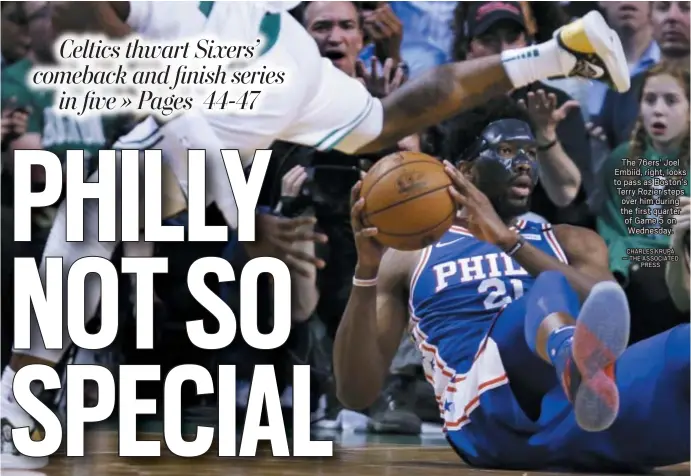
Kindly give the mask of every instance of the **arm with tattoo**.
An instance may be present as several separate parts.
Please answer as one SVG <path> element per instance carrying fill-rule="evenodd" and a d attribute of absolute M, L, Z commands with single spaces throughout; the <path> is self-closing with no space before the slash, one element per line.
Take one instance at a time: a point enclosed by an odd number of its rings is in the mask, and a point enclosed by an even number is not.
<path fill-rule="evenodd" d="M 379 137 L 355 153 L 372 153 L 394 144 L 397 140 L 445 120 L 467 109 L 479 106 L 494 97 L 507 92 L 513 87 L 504 70 L 500 56 L 493 56 L 467 61 L 443 65 L 407 83 L 383 99 L 384 119 L 383 129 Z"/>

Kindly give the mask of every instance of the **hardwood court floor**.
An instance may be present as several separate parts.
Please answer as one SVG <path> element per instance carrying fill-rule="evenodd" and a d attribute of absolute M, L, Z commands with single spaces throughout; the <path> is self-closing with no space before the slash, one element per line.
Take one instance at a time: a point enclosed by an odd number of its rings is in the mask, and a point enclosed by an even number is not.
<path fill-rule="evenodd" d="M 344 441 L 341 446 L 335 446 L 335 456 L 331 458 L 316 459 L 306 458 L 272 458 L 269 452 L 255 458 L 220 458 L 207 456 L 191 459 L 181 458 L 162 452 L 161 458 L 120 458 L 116 456 L 117 446 L 117 434 L 112 431 L 99 431 L 88 435 L 89 448 L 87 457 L 81 458 L 53 457 L 49 466 L 39 471 L 3 471 L 3 476 L 231 476 L 326 476 L 337 475 L 360 476 L 466 476 L 483 474 L 489 476 L 538 476 L 558 473 L 544 473 L 476 470 L 468 467 L 461 462 L 452 450 L 439 439 L 435 442 L 424 442 L 416 438 L 417 444 L 403 443 L 401 438 L 391 437 L 380 437 L 378 442 L 361 441 L 353 446 Z M 666 476 L 680 476 L 689 474 L 689 464 L 659 470 L 659 474 Z M 159 436 L 149 434 L 141 439 L 163 440 Z M 569 476 L 561 472 L 560 476 Z"/>

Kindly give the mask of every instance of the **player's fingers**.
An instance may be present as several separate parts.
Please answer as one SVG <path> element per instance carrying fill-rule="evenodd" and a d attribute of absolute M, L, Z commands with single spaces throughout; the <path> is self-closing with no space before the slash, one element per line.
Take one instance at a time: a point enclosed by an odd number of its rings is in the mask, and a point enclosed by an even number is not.
<path fill-rule="evenodd" d="M 355 183 L 351 189 L 350 200 L 350 204 L 351 208 L 354 206 L 359 199 L 362 185 L 362 179 L 364 179 L 364 175 L 361 171 L 361 180 Z"/>
<path fill-rule="evenodd" d="M 453 187 L 449 187 L 449 192 L 452 198 L 456 203 L 459 207 L 464 207 L 467 205 L 467 201 L 466 197 L 465 197 L 459 193 L 457 189 Z"/>
<path fill-rule="evenodd" d="M 369 238 L 376 236 L 378 233 L 378 229 L 375 227 L 368 227 L 370 228 L 365 228 L 361 230 L 358 232 L 358 236 Z"/>
<path fill-rule="evenodd" d="M 465 178 L 461 172 L 448 161 L 444 161 L 445 171 L 452 181 L 456 188 L 461 193 L 465 195 L 468 193 L 469 189 L 470 182 Z"/>
<path fill-rule="evenodd" d="M 361 198 L 356 201 L 351 209 L 351 224 L 355 231 L 361 231 L 364 227 L 362 221 L 362 213 L 365 203 L 364 198 Z"/>
<path fill-rule="evenodd" d="M 524 99 L 521 99 L 517 101 L 517 103 L 518 105 L 525 110 L 527 110 L 528 107 Z"/>
<path fill-rule="evenodd" d="M 557 99 L 555 94 L 554 93 L 550 93 L 545 96 L 545 98 L 546 98 L 544 103 L 546 108 L 548 108 L 552 110 L 556 108 L 557 103 Z M 544 91 L 543 94 L 544 96 Z"/>

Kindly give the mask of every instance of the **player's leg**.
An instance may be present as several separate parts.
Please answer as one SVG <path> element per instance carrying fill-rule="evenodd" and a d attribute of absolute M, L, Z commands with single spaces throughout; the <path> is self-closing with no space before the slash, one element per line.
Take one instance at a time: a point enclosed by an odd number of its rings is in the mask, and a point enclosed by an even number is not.
<path fill-rule="evenodd" d="M 528 413 L 539 405 L 542 398 L 557 382 L 561 382 L 565 392 L 573 403 L 576 417 L 582 427 L 591 431 L 598 431 L 608 427 L 616 417 L 618 406 L 618 393 L 613 374 L 613 363 L 624 350 L 628 341 L 629 323 L 628 305 L 622 289 L 615 283 L 605 282 L 597 284 L 581 307 L 578 297 L 563 274 L 555 271 L 548 271 L 540 274 L 528 293 L 521 299 L 511 304 L 498 318 L 492 333 L 502 354 L 502 358 L 517 399 Z"/>
<path fill-rule="evenodd" d="M 630 314 L 625 294 L 619 285 L 613 282 L 601 282 L 595 285 L 581 307 L 578 298 L 563 274 L 554 271 L 541 274 L 527 297 L 525 331 L 525 338 L 531 350 L 543 360 L 554 366 L 566 393 L 573 403 L 576 418 L 581 427 L 589 431 L 600 431 L 608 427 L 616 418 L 619 402 L 618 390 L 614 379 L 613 364 L 625 349 L 628 343 L 630 324 Z"/>
<path fill-rule="evenodd" d="M 2 412 L 2 468 L 28 469 L 41 467 L 47 464 L 47 458 L 30 458 L 20 455 L 15 451 L 11 438 L 11 428 L 35 427 L 35 422 L 13 399 L 12 384 L 16 372 L 27 365 L 40 364 L 53 367 L 59 362 L 72 343 L 67 330 L 67 286 L 63 286 L 63 311 L 55 317 L 62 319 L 63 329 L 63 344 L 61 349 L 46 349 L 37 321 L 33 315 L 30 323 L 31 349 L 13 352 L 8 366 L 3 370 L 0 387 L 0 408 Z M 66 208 L 64 202 L 60 206 L 49 235 L 43 254 L 43 258 L 39 271 L 41 278 L 45 280 L 45 258 L 53 256 L 63 257 L 63 282 L 66 282 L 70 268 L 78 260 L 85 257 L 99 257 L 111 259 L 120 242 L 98 242 L 98 202 L 88 199 L 84 204 L 84 241 L 80 243 L 70 243 L 66 242 L 67 230 Z M 85 324 L 95 316 L 101 296 L 100 289 L 100 282 L 95 276 L 88 276 L 85 282 L 85 297 L 84 306 Z M 123 149 L 147 149 L 158 139 L 145 132 L 140 125 L 129 134 L 118 141 L 113 147 Z M 117 189 L 116 216 L 121 215 L 120 189 L 122 182 L 120 175 L 120 166 L 116 165 L 116 185 Z M 89 177 L 90 182 L 98 182 L 98 171 Z M 140 223 L 142 223 L 143 200 L 140 204 Z M 143 175 L 138 182 L 143 186 Z M 140 165 L 140 174 L 144 170 Z M 119 221 L 117 231 L 119 235 Z"/>
<path fill-rule="evenodd" d="M 608 429 L 597 433 L 584 432 L 577 424 L 574 418 L 562 418 L 558 421 L 544 425 L 549 433 L 545 439 L 536 434 L 536 440 L 546 442 L 552 465 L 571 469 L 607 472 L 621 471 L 643 473 L 658 467 L 681 463 L 689 461 L 690 433 L 689 422 L 691 418 L 689 393 L 690 379 L 690 325 L 684 324 L 640 342 L 626 349 L 614 366 L 620 397 L 620 407 L 618 417 Z M 559 407 L 558 400 L 564 398 L 562 394 L 554 396 L 553 403 Z"/>
<path fill-rule="evenodd" d="M 251 87 L 244 85 L 229 86 L 228 92 L 221 97 L 221 92 L 214 93 L 214 99 L 205 108 L 186 113 L 161 126 L 160 131 L 162 139 L 158 146 L 168 158 L 180 157 L 180 160 L 171 160 L 171 165 L 184 191 L 187 192 L 187 149 L 205 149 L 207 161 L 207 205 L 215 202 L 230 227 L 238 228 L 237 205 L 228 180 L 220 150 L 233 149 L 240 151 L 244 169 L 251 165 L 256 150 L 268 149 L 275 140 L 290 140 L 286 133 L 299 119 L 303 112 L 302 105 L 313 95 L 314 85 L 320 78 L 320 56 L 313 39 L 302 29 L 288 13 L 266 15 L 261 30 L 270 40 L 271 47 L 250 65 L 249 71 L 267 71 L 284 73 L 284 83 Z M 221 100 L 235 103 L 220 105 Z M 337 110 L 331 114 L 339 115 Z M 298 140 L 292 142 L 305 143 Z"/>
<path fill-rule="evenodd" d="M 13 396 L 12 385 L 15 374 L 24 367 L 35 363 L 55 367 L 71 344 L 66 326 L 67 286 L 63 285 L 63 310 L 56 312 L 55 318 L 63 321 L 63 349 L 46 349 L 35 315 L 31 317 L 30 327 L 31 349 L 13 351 L 9 364 L 3 371 L 0 386 L 0 407 L 2 414 L 2 468 L 27 469 L 39 468 L 47 464 L 48 458 L 30 458 L 19 454 L 14 447 L 11 434 L 11 429 L 26 427 L 34 429 L 37 423 L 18 405 Z M 43 254 L 43 259 L 39 269 L 41 278 L 45 283 L 45 258 L 56 256 L 63 257 L 63 282 L 65 282 L 70 268 L 80 258 L 90 256 L 99 256 L 110 259 L 118 243 L 98 243 L 98 206 L 96 200 L 85 201 L 84 212 L 84 243 L 66 243 L 67 229 L 66 210 L 64 202 L 59 209 L 50 232 Z M 98 280 L 88 277 L 85 283 L 85 316 L 88 320 L 95 314 L 100 297 L 100 284 Z"/>
<path fill-rule="evenodd" d="M 399 139 L 457 114 L 463 109 L 476 107 L 496 96 L 539 80 L 563 76 L 577 76 L 605 81 L 622 93 L 630 88 L 629 72 L 625 56 L 617 34 L 610 29 L 599 13 L 592 12 L 556 32 L 553 39 L 541 44 L 505 51 L 500 55 L 445 65 L 435 69 L 405 85 L 382 100 L 384 111 L 384 123 L 382 132 L 376 140 L 361 148 L 358 152 L 374 152 L 395 143 Z"/>

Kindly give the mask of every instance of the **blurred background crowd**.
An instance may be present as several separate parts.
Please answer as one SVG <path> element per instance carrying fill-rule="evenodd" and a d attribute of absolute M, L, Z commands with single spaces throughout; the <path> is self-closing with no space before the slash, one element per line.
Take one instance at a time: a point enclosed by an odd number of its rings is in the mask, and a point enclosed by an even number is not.
<path fill-rule="evenodd" d="M 577 225 L 597 230 L 610 248 L 610 267 L 627 293 L 633 313 L 632 343 L 689 320 L 688 265 L 685 278 L 669 266 L 650 267 L 625 259 L 628 248 L 670 248 L 688 263 L 688 220 L 681 220 L 671 235 L 629 235 L 622 216 L 620 199 L 613 184 L 614 170 L 622 157 L 678 157 L 682 169 L 689 171 L 689 2 L 460 2 L 404 1 L 396 2 L 304 2 L 291 12 L 313 37 L 323 55 L 346 74 L 359 78 L 375 96 L 382 97 L 439 64 L 482 57 L 549 39 L 557 28 L 593 9 L 600 10 L 621 39 L 629 64 L 633 87 L 625 94 L 615 93 L 599 83 L 570 78 L 557 78 L 512 91 L 508 96 L 398 142 L 398 150 L 420 151 L 451 161 L 471 144 L 490 108 L 529 119 L 539 144 L 540 182 L 534 194 L 528 220 Z M 294 279 L 293 328 L 289 341 L 280 349 L 259 352 L 246 345 L 239 334 L 231 347 L 213 352 L 196 349 L 186 337 L 185 321 L 208 318 L 207 331 L 212 331 L 215 321 L 193 300 L 186 287 L 186 270 L 195 259 L 208 255 L 223 256 L 240 268 L 246 260 L 242 243 L 156 243 L 155 255 L 171 257 L 169 274 L 155 278 L 156 350 L 135 350 L 131 283 L 122 279 L 121 332 L 114 347 L 95 353 L 71 351 L 68 359 L 114 366 L 120 364 L 159 364 L 165 369 L 188 362 L 212 368 L 219 364 L 235 364 L 244 383 L 238 385 L 238 406 L 246 399 L 254 364 L 275 364 L 286 409 L 291 406 L 290 378 L 293 364 L 311 363 L 313 423 L 332 427 L 345 426 L 345 417 L 331 386 L 331 344 L 349 295 L 356 255 L 349 219 L 349 191 L 361 172 L 392 150 L 374 156 L 356 157 L 285 143 L 276 143 L 257 213 L 280 213 L 286 216 L 314 214 L 319 229 L 329 237 L 328 244 L 307 245 L 305 250 L 325 261 L 325 268 Z M 2 367 L 6 365 L 12 339 L 13 282 L 12 257 L 40 256 L 56 209 L 42 209 L 34 215 L 34 240 L 30 243 L 13 243 L 12 151 L 18 149 L 46 149 L 60 155 L 69 149 L 84 148 L 88 160 L 134 126 L 134 117 L 94 117 L 84 121 L 56 115 L 52 109 L 52 94 L 31 90 L 25 78 L 32 64 L 52 62 L 51 2 L 2 2 Z M 431 388 L 424 379 L 417 350 L 410 339 L 404 339 L 392 366 L 387 388 L 359 425 L 370 432 L 420 434 L 424 422 L 439 423 L 439 411 Z M 188 415 L 216 414 L 213 397 L 198 397 L 190 386 L 182 398 Z M 211 283 L 239 316 L 238 287 Z M 271 329 L 270 283 L 264 282 L 267 299 L 260 299 L 261 326 Z M 153 382 L 142 393 L 160 398 L 163 388 Z M 44 180 L 39 169 L 31 177 L 39 189 Z M 223 219 L 210 207 L 206 222 Z M 185 224 L 184 213 L 171 220 Z"/>

